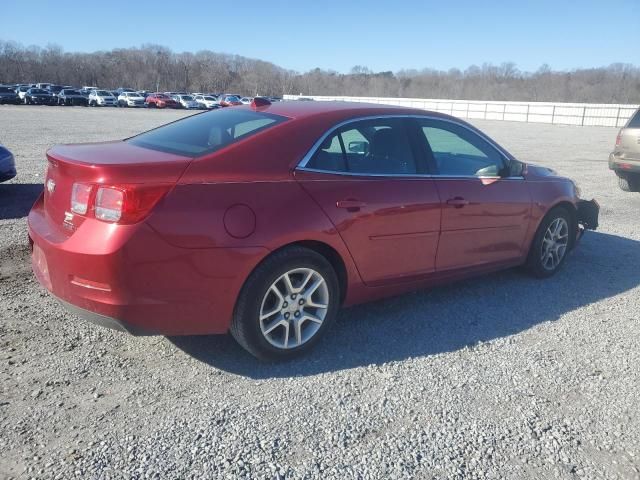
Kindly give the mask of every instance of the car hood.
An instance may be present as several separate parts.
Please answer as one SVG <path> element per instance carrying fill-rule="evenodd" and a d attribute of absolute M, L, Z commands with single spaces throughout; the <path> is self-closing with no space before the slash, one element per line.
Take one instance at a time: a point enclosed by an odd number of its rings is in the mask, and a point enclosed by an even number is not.
<path fill-rule="evenodd" d="M 556 179 L 563 179 L 568 180 L 567 178 L 560 175 L 554 170 L 550 168 L 534 164 L 527 164 L 526 167 L 525 178 L 535 178 L 539 179 L 543 178 Z"/>

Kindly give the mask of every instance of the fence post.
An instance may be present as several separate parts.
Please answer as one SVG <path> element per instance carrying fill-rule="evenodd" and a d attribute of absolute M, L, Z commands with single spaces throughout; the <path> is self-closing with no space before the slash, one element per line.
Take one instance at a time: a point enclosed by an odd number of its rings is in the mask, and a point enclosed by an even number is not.
<path fill-rule="evenodd" d="M 615 127 L 618 127 L 619 124 L 620 114 L 621 107 L 619 105 L 617 111 Z"/>
<path fill-rule="evenodd" d="M 557 106 L 553 105 L 552 116 L 552 120 L 551 124 L 553 125 L 554 123 L 555 115 L 555 111 L 556 107 Z"/>
<path fill-rule="evenodd" d="M 526 123 L 530 122 L 529 121 L 529 116 L 530 104 L 527 104 L 526 119 Z"/>
<path fill-rule="evenodd" d="M 486 120 L 487 118 L 487 104 L 485 101 L 484 106 L 484 115 L 483 119 Z"/>
<path fill-rule="evenodd" d="M 583 107 L 582 118 L 581 122 L 581 126 L 584 126 L 584 123 L 586 111 L 586 107 L 584 105 Z"/>

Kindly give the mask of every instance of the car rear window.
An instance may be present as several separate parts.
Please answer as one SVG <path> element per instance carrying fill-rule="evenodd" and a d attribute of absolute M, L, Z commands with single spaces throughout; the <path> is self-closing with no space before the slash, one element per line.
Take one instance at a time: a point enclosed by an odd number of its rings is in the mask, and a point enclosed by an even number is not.
<path fill-rule="evenodd" d="M 634 115 L 629 121 L 626 128 L 640 128 L 640 109 L 638 109 Z"/>
<path fill-rule="evenodd" d="M 195 157 L 207 154 L 267 129 L 287 120 L 286 117 L 243 109 L 229 108 L 194 115 L 127 139 L 127 142 L 137 146 L 180 155 Z"/>

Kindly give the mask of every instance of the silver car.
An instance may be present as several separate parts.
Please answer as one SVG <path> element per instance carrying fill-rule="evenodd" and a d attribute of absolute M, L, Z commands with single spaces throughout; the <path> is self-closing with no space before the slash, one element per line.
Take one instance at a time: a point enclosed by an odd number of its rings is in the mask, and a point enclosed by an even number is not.
<path fill-rule="evenodd" d="M 615 172 L 618 177 L 619 185 L 622 190 L 629 192 L 640 192 L 640 108 L 631 117 L 627 123 L 620 131 L 617 137 L 614 150 L 609 157 L 609 168 Z"/>

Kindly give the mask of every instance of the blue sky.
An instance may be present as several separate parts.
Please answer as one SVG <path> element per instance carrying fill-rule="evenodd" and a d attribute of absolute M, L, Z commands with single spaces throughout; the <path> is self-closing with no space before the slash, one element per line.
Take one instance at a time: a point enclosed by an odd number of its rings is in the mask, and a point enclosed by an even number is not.
<path fill-rule="evenodd" d="M 545 63 L 558 70 L 608 65 L 617 62 L 640 64 L 640 28 L 636 25 L 640 15 L 640 0 L 470 1 L 351 1 L 347 0 L 287 1 L 274 0 L 221 2 L 197 0 L 175 2 L 139 0 L 111 0 L 107 2 L 31 0 L 27 3 L 16 1 L 3 1 L 0 39 L 41 46 L 53 43 L 68 51 L 95 51 L 157 43 L 179 52 L 206 49 L 268 60 L 286 68 L 303 71 L 317 67 L 345 72 L 355 65 L 364 65 L 375 71 L 398 70 L 405 68 L 463 69 L 473 64 L 515 62 L 521 70 L 532 71 Z"/>

